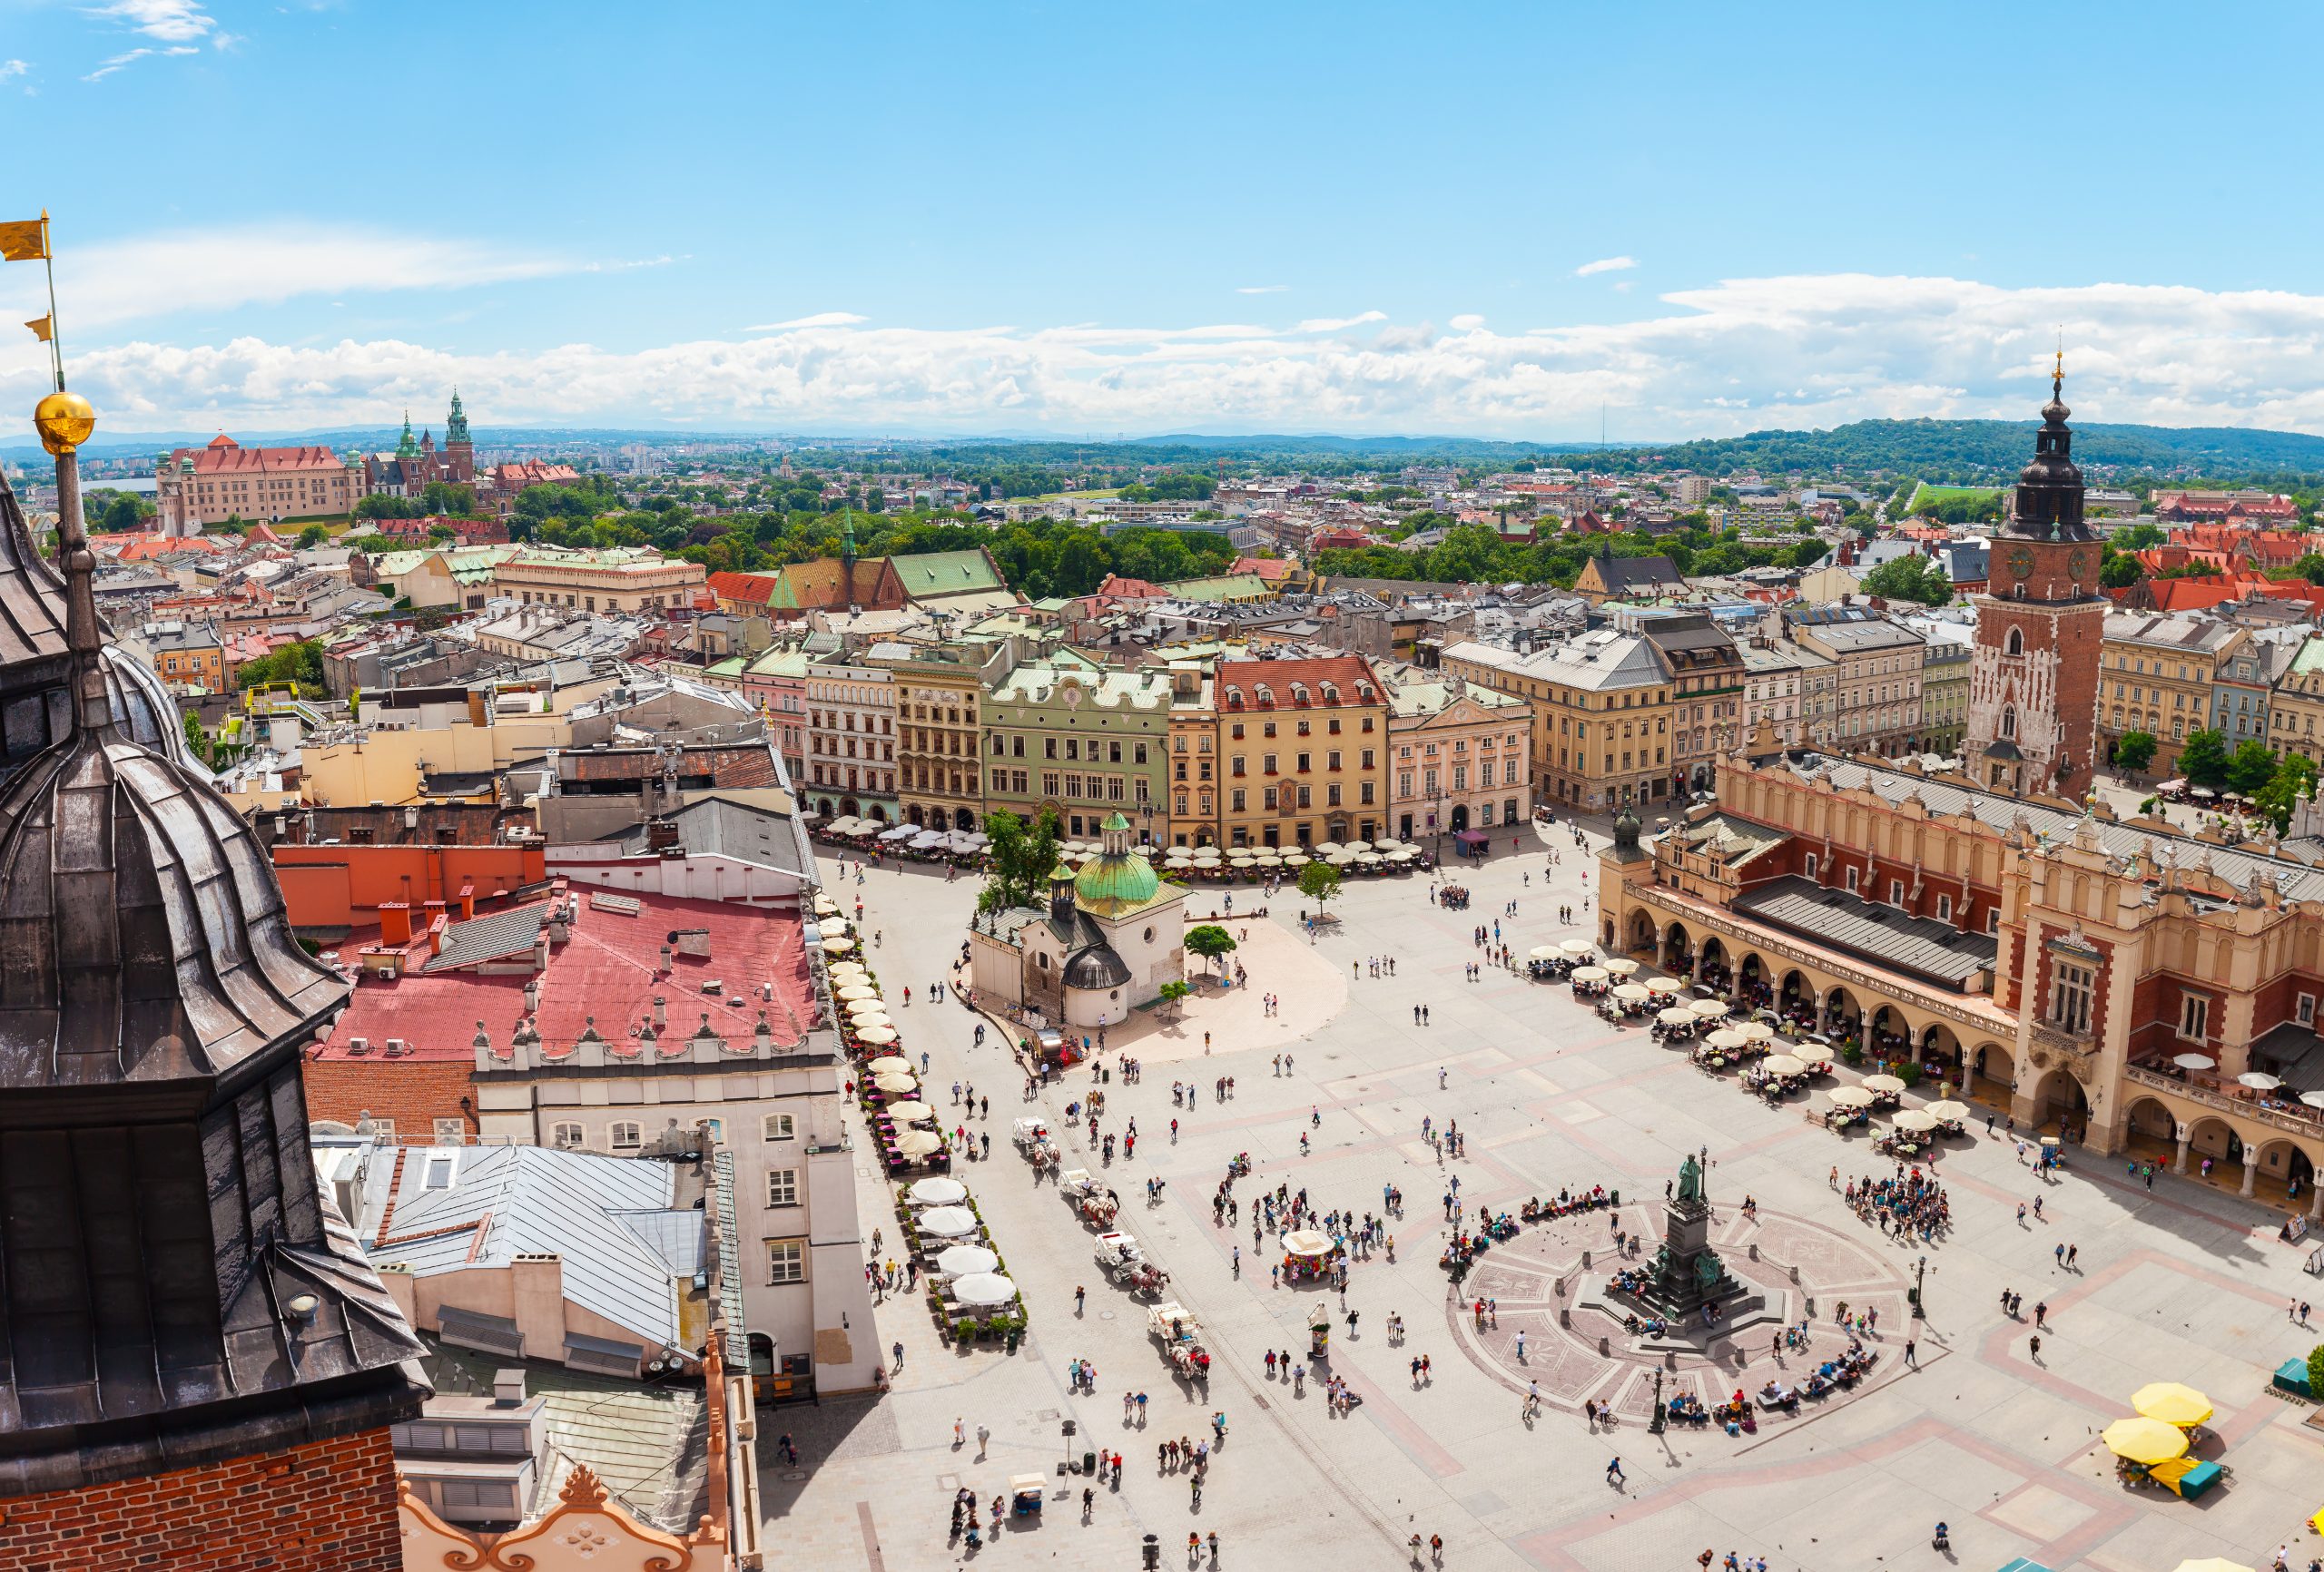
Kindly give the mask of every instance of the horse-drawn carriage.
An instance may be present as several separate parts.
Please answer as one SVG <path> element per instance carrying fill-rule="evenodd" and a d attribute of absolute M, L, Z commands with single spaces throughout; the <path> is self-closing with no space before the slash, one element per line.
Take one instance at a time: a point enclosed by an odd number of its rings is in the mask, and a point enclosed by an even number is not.
<path fill-rule="evenodd" d="M 1148 1313 L 1149 1332 L 1160 1343 L 1164 1356 L 1176 1372 L 1194 1381 L 1206 1381 L 1211 1359 L 1201 1342 L 1201 1327 L 1193 1312 L 1175 1301 L 1156 1305 Z"/>
<path fill-rule="evenodd" d="M 1118 1199 L 1113 1193 L 1095 1179 L 1086 1170 L 1075 1169 L 1059 1174 L 1059 1189 L 1084 1221 L 1108 1227 L 1118 1213 Z"/>
<path fill-rule="evenodd" d="M 1093 1247 L 1096 1264 L 1111 1280 L 1133 1292 L 1156 1293 L 1168 1282 L 1167 1272 L 1146 1258 L 1132 1236 L 1120 1231 L 1108 1231 L 1098 1235 Z"/>

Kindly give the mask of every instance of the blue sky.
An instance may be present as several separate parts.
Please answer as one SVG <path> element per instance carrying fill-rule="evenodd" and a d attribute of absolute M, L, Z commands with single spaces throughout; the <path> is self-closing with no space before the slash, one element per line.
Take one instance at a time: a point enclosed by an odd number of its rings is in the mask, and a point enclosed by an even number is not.
<path fill-rule="evenodd" d="M 2134 6 L 668 5 L 0 1 L 0 218 L 54 212 L 67 353 L 114 431 L 319 426 L 436 415 L 455 379 L 480 421 L 871 432 L 1437 431 L 1566 439 L 1597 432 L 1643 438 L 1891 415 L 2024 414 L 2060 331 L 2083 418 L 2324 428 L 2318 132 L 2280 62 L 2313 58 L 2324 26 L 2312 6 L 2244 6 L 2222 27 L 2173 8 Z M 0 335 L 0 408 L 28 408 L 40 372 L 30 335 Z M 0 322 L 41 309 L 36 269 L 0 268 Z"/>

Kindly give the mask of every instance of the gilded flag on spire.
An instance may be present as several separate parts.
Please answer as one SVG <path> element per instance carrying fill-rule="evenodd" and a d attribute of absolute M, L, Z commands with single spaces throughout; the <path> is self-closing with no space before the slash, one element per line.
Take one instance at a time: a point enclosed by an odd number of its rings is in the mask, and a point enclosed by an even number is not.
<path fill-rule="evenodd" d="M 44 343 L 53 341 L 53 317 L 44 316 L 41 318 L 29 320 L 25 324 L 41 342 Z"/>
<path fill-rule="evenodd" d="M 44 218 L 28 221 L 0 222 L 0 260 L 41 260 L 49 257 L 46 235 L 46 221 Z"/>

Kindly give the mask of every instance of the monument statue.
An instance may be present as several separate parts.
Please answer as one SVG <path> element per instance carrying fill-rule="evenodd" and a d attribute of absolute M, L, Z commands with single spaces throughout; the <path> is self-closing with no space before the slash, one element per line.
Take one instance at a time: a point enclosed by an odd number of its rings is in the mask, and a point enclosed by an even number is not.
<path fill-rule="evenodd" d="M 1702 1171 L 1695 1155 L 1689 1154 L 1683 1159 L 1678 1176 L 1676 1201 L 1699 1203 L 1703 1200 L 1702 1183 Z"/>
<path fill-rule="evenodd" d="M 1671 1197 L 1666 1202 L 1663 1242 L 1647 1272 L 1645 1285 L 1635 1296 L 1648 1309 L 1682 1324 L 1709 1303 L 1729 1306 L 1743 1299 L 1748 1291 L 1733 1278 L 1708 1240 L 1712 1213 L 1703 1193 L 1703 1169 L 1695 1155 L 1683 1158 Z"/>

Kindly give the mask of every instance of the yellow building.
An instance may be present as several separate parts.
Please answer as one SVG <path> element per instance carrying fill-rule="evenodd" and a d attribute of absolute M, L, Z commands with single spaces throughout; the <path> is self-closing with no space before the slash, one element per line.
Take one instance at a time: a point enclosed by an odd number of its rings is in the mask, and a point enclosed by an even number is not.
<path fill-rule="evenodd" d="M 528 547 L 494 569 L 494 593 L 529 604 L 542 604 L 590 612 L 630 612 L 690 605 L 707 580 L 703 565 L 642 548 L 568 551 L 548 547 Z"/>
<path fill-rule="evenodd" d="M 1449 647 L 1441 657 L 1444 672 L 1528 701 L 1532 710 L 1534 799 L 1581 812 L 1604 812 L 1624 804 L 1669 801 L 1672 791 L 1671 717 L 1674 682 L 1649 640 L 1619 624 L 1525 655 L 1494 645 L 1465 643 Z"/>
<path fill-rule="evenodd" d="M 932 828 L 967 830 L 981 828 L 984 800 L 980 737 L 984 663 L 994 652 L 990 644 L 918 646 L 912 658 L 889 661 L 895 702 L 897 791 L 902 820 Z"/>
<path fill-rule="evenodd" d="M 2219 661 L 2240 648 L 2250 637 L 2249 630 L 2211 618 L 2158 614 L 2110 614 L 2105 617 L 2101 660 L 2098 720 L 2102 743 L 2111 756 L 2113 746 L 2125 732 L 2143 732 L 2154 737 L 2157 746 L 2150 770 L 2161 777 L 2174 774 L 2186 735 L 2211 726 L 2213 677 Z"/>
<path fill-rule="evenodd" d="M 1379 839 L 1387 828 L 1388 706 L 1384 691 L 1368 663 L 1357 655 L 1318 658 L 1221 661 L 1213 678 L 1224 767 L 1221 840 L 1229 846 L 1298 846 Z"/>
<path fill-rule="evenodd" d="M 1173 700 L 1170 731 L 1169 776 L 1167 795 L 1169 815 L 1167 843 L 1176 846 L 1197 846 L 1220 843 L 1219 718 L 1214 704 L 1214 683 L 1203 662 L 1175 660 L 1170 665 Z"/>

